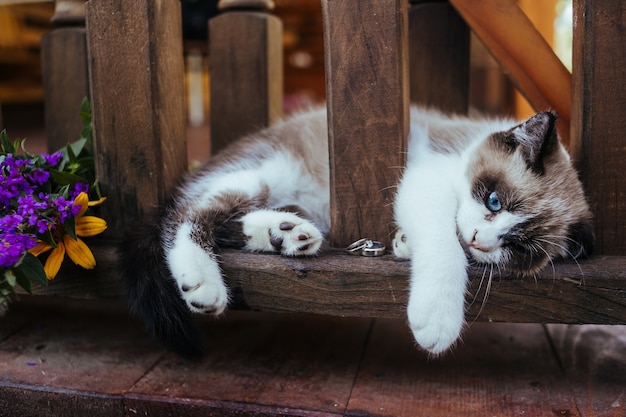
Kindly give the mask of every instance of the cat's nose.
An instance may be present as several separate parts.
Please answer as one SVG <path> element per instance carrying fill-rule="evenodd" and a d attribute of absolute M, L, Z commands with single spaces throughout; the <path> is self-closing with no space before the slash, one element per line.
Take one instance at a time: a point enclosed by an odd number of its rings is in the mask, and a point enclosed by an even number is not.
<path fill-rule="evenodd" d="M 489 245 L 482 242 L 477 238 L 478 233 L 477 229 L 474 233 L 469 245 L 470 247 L 482 252 L 488 252 L 492 249 Z"/>

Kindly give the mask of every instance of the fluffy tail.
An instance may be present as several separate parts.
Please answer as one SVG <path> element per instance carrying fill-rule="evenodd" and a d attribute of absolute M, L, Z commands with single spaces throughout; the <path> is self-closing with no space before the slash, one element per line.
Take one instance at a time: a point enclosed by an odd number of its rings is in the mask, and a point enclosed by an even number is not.
<path fill-rule="evenodd" d="M 192 314 L 181 297 L 178 289 L 166 265 L 158 227 L 156 223 L 139 225 L 122 243 L 119 252 L 121 272 L 123 286 L 131 312 L 143 322 L 149 332 L 155 337 L 159 339 L 169 348 L 184 357 L 192 359 L 197 359 L 204 355 L 206 348 L 204 335 L 198 326 Z"/>

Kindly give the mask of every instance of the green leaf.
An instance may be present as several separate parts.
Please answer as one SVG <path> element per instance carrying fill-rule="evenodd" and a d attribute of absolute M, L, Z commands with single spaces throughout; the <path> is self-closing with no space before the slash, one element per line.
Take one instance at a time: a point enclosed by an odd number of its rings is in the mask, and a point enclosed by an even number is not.
<path fill-rule="evenodd" d="M 66 153 L 69 159 L 70 163 L 75 163 L 77 159 L 76 154 L 75 154 L 71 145 L 72 144 L 68 144 L 65 148 Z"/>
<path fill-rule="evenodd" d="M 15 153 L 15 147 L 11 143 L 9 140 L 6 130 L 2 130 L 0 133 L 0 147 L 2 148 L 2 152 L 5 153 Z"/>
<path fill-rule="evenodd" d="M 22 274 L 19 274 L 16 276 L 17 284 L 29 294 L 32 294 L 32 284 L 30 280 Z"/>
<path fill-rule="evenodd" d="M 76 222 L 75 217 L 70 217 L 64 222 L 65 230 L 66 234 L 67 234 L 75 240 L 77 239 L 76 230 Z"/>
<path fill-rule="evenodd" d="M 38 236 L 43 242 L 47 243 L 53 247 L 54 248 L 58 247 L 57 246 L 57 244 L 54 240 L 54 238 L 52 232 L 49 230 L 47 230 L 44 234 Z"/>
<path fill-rule="evenodd" d="M 17 276 L 21 275 L 25 278 L 32 282 L 37 282 L 44 286 L 48 286 L 48 281 L 42 264 L 37 257 L 28 252 L 27 252 L 23 258 L 21 263 L 15 270 Z"/>
<path fill-rule="evenodd" d="M 50 170 L 51 176 L 54 181 L 59 185 L 62 186 L 79 182 L 88 183 L 88 182 L 84 177 L 68 172 L 63 172 L 54 170 Z"/>
<path fill-rule="evenodd" d="M 87 138 L 81 138 L 77 140 L 69 144 L 70 145 L 67 146 L 71 148 L 74 155 L 80 155 L 84 148 L 87 142 Z"/>
<path fill-rule="evenodd" d="M 12 287 L 14 287 L 16 283 L 16 277 L 11 270 L 9 270 L 5 272 L 4 276 L 7 283 Z"/>
<path fill-rule="evenodd" d="M 81 100 L 80 111 L 80 117 L 84 125 L 91 122 L 92 115 L 91 106 L 89 101 L 87 97 L 84 97 L 82 101 Z"/>

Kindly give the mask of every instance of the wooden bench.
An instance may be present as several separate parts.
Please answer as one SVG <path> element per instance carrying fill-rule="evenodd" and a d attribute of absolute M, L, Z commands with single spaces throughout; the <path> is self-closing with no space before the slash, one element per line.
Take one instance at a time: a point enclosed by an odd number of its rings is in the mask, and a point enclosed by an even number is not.
<path fill-rule="evenodd" d="M 409 101 L 433 104 L 459 113 L 467 110 L 469 29 L 456 10 L 472 23 L 461 1 L 448 2 L 391 0 L 322 0 L 324 27 L 331 175 L 331 248 L 311 260 L 225 250 L 221 255 L 223 269 L 235 296 L 234 308 L 286 312 L 305 312 L 338 316 L 405 317 L 409 264 L 390 255 L 367 259 L 348 256 L 341 249 L 364 235 L 388 242 L 394 229 L 391 204 L 404 160 Z M 179 0 L 91 0 L 86 3 L 86 28 L 66 25 L 60 16 L 59 27 L 44 39 L 49 142 L 54 150 L 76 131 L 60 127 L 63 115 L 74 114 L 81 97 L 88 93 L 84 80 L 88 71 L 96 140 L 97 170 L 103 194 L 109 198 L 100 213 L 110 224 L 105 238 L 89 241 L 99 263 L 95 270 L 86 272 L 65 264 L 58 278 L 47 289 L 37 288 L 36 294 L 78 297 L 119 298 L 121 294 L 116 266 L 116 243 L 135 221 L 155 211 L 186 167 L 183 59 Z M 468 320 L 526 322 L 626 324 L 626 177 L 623 166 L 626 161 L 626 103 L 623 99 L 623 69 L 626 65 L 626 5 L 611 1 L 575 0 L 574 58 L 572 78 L 570 151 L 577 161 L 595 214 L 596 256 L 578 263 L 556 263 L 531 280 L 496 275 L 486 305 L 482 306 L 485 289 L 482 270 L 471 270 Z M 282 80 L 281 23 L 267 8 L 269 1 L 221 0 L 225 12 L 210 22 L 212 141 L 215 151 L 254 127 L 269 125 L 282 114 Z M 69 12 L 73 24 L 81 19 L 82 0 L 75 15 Z M 63 83 L 78 82 L 69 92 Z"/>

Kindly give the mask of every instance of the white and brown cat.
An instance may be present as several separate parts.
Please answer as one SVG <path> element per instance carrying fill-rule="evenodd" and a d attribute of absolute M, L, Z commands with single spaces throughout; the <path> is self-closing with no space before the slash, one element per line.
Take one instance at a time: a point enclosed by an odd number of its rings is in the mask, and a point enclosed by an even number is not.
<path fill-rule="evenodd" d="M 445 114 L 412 106 L 407 164 L 397 190 L 395 217 L 399 230 L 393 243 L 395 256 L 411 259 L 410 293 L 407 311 L 409 325 L 419 346 L 436 355 L 445 351 L 459 339 L 463 326 L 468 263 L 491 265 L 523 275 L 533 275 L 555 258 L 589 255 L 593 242 L 590 211 L 568 153 L 556 137 L 556 115 L 544 111 L 520 123 L 507 119 L 473 119 Z M 329 178 L 326 109 L 317 108 L 291 117 L 267 129 L 245 137 L 211 159 L 204 167 L 185 177 L 156 221 L 145 225 L 126 239 L 120 250 L 123 281 L 132 311 L 145 323 L 149 331 L 182 356 L 197 357 L 204 351 L 204 339 L 193 318 L 193 313 L 221 314 L 227 307 L 230 293 L 224 282 L 217 257 L 220 248 L 228 247 L 251 251 L 278 252 L 286 256 L 316 255 L 329 229 Z"/>

